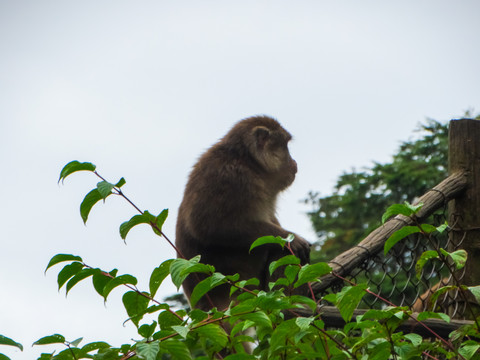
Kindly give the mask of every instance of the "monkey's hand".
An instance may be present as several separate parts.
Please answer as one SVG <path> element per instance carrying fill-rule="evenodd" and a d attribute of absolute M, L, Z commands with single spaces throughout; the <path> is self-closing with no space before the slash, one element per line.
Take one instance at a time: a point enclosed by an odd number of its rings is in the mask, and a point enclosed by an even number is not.
<path fill-rule="evenodd" d="M 297 235 L 296 234 L 294 239 L 290 244 L 291 249 L 296 256 L 300 259 L 302 266 L 310 261 L 310 250 L 311 244 L 301 237 Z"/>

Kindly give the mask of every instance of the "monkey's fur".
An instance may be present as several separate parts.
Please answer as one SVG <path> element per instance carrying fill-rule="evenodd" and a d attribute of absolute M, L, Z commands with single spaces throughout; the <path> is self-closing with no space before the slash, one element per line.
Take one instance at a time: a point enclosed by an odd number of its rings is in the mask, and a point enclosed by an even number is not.
<path fill-rule="evenodd" d="M 183 200 L 179 210 L 176 228 L 176 245 L 180 254 L 188 259 L 200 254 L 202 263 L 214 265 L 217 271 L 225 275 L 239 274 L 241 279 L 259 278 L 261 290 L 266 288 L 270 279 L 268 269 L 270 262 L 288 254 L 288 250 L 277 244 L 262 245 L 249 253 L 250 246 L 257 238 L 269 235 L 287 237 L 291 232 L 282 228 L 275 215 L 277 196 L 293 182 L 297 171 L 297 165 L 290 155 L 287 145 L 292 136 L 274 119 L 266 116 L 255 116 L 240 121 L 220 140 L 204 153 L 194 166 L 185 189 Z M 211 303 L 205 295 L 196 306 L 201 309 L 208 310 L 214 306 L 223 311 L 230 302 L 227 286 L 220 286 L 208 293 Z M 309 261 L 310 244 L 296 234 L 291 247 L 303 264 Z M 188 298 L 201 278 L 194 274 L 189 276 L 182 285 Z"/>

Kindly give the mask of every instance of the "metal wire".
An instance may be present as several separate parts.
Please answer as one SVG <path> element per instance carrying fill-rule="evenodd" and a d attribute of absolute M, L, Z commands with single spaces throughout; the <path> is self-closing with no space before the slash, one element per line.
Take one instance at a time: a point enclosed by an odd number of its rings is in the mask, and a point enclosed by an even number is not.
<path fill-rule="evenodd" d="M 418 277 L 415 270 L 415 266 L 421 255 L 428 250 L 434 250 L 432 243 L 438 248 L 448 249 L 452 251 L 461 248 L 463 239 L 454 244 L 449 236 L 452 231 L 467 231 L 458 228 L 454 224 L 442 233 L 431 234 L 430 241 L 420 234 L 416 234 L 405 239 L 395 245 L 386 256 L 381 252 L 373 254 L 367 249 L 362 247 L 365 251 L 363 255 L 365 259 L 362 264 L 350 273 L 347 278 L 356 283 L 367 283 L 371 291 L 399 306 L 407 306 L 416 311 L 434 310 L 447 313 L 452 317 L 460 319 L 464 318 L 466 304 L 458 297 L 458 291 L 451 291 L 441 295 L 435 302 L 431 302 L 433 290 L 451 283 L 451 276 L 446 265 L 438 260 L 430 260 L 424 267 Z M 359 308 L 382 308 L 387 305 L 374 296 L 367 293 L 360 304 Z M 443 210 L 435 214 L 426 222 L 439 226 L 445 223 L 447 217 L 446 202 Z M 342 283 L 336 283 L 331 286 L 328 292 L 338 292 L 342 287 Z M 461 281 L 465 275 L 462 271 L 455 275 Z"/>

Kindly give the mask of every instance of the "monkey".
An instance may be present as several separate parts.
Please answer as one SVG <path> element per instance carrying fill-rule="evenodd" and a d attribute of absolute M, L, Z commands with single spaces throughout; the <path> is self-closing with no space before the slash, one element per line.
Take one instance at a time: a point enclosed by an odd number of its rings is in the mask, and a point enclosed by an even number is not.
<path fill-rule="evenodd" d="M 260 282 L 258 288 L 266 290 L 270 279 L 268 267 L 271 262 L 289 254 L 288 250 L 277 244 L 262 245 L 249 252 L 251 244 L 258 238 L 268 235 L 286 237 L 290 234 L 294 234 L 294 239 L 290 244 L 293 252 L 305 265 L 309 260 L 310 244 L 303 238 L 281 227 L 276 215 L 276 206 L 278 195 L 293 183 L 297 172 L 297 163 L 290 155 L 288 144 L 292 137 L 274 118 L 267 116 L 254 116 L 242 120 L 235 124 L 228 133 L 204 153 L 193 167 L 186 185 L 182 202 L 179 208 L 176 227 L 176 238 L 177 256 L 189 259 L 197 255 L 201 255 L 201 262 L 215 266 L 216 271 L 226 275 L 240 274 L 240 279 L 258 278 Z M 228 286 L 223 285 L 213 289 L 196 304 L 197 308 L 207 311 L 215 306 L 220 310 L 225 310 L 231 302 Z M 184 292 L 189 300 L 194 287 L 202 279 L 196 274 L 190 274 L 183 283 Z"/>

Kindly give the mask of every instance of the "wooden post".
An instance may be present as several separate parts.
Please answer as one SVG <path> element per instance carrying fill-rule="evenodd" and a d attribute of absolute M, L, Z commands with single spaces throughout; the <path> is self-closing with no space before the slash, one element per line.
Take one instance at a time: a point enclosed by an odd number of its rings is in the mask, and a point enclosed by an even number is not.
<path fill-rule="evenodd" d="M 459 120 L 451 120 L 449 128 L 449 173 L 452 174 L 461 171 L 465 171 L 467 175 L 467 186 L 466 191 L 459 195 L 449 203 L 449 224 L 454 230 L 450 233 L 451 245 L 450 250 L 457 248 L 461 248 L 466 250 L 468 254 L 468 258 L 465 269 L 464 275 L 460 282 L 465 285 L 480 285 L 480 121 L 471 119 L 461 119 Z"/>

